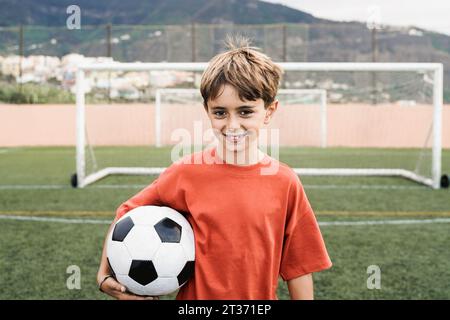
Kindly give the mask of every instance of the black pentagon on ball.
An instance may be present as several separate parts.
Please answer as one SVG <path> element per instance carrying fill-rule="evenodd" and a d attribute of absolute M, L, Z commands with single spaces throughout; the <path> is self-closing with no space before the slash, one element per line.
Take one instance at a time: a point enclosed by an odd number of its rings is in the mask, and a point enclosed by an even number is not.
<path fill-rule="evenodd" d="M 129 277 L 140 284 L 144 286 L 150 283 L 155 280 L 158 276 L 155 268 L 152 261 L 142 260 L 133 260 L 129 272 Z"/>
<path fill-rule="evenodd" d="M 181 238 L 181 226 L 174 221 L 168 218 L 164 218 L 156 224 L 154 226 L 155 229 L 162 242 L 175 243 L 179 243 Z"/>
<path fill-rule="evenodd" d="M 116 275 L 111 265 L 108 256 L 107 258 L 107 262 L 113 276 L 115 277 Z"/>
<path fill-rule="evenodd" d="M 178 282 L 180 286 L 186 282 L 192 275 L 194 273 L 195 265 L 195 261 L 187 261 L 185 265 L 179 275 L 177 276 Z"/>
<path fill-rule="evenodd" d="M 123 241 L 127 235 L 134 226 L 134 224 L 131 218 L 132 217 L 127 217 L 122 220 L 116 223 L 113 233 L 112 238 L 113 241 Z"/>

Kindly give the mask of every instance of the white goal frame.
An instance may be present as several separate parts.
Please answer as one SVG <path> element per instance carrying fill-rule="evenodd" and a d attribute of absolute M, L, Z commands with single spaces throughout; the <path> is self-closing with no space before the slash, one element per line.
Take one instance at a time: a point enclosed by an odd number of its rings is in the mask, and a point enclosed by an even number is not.
<path fill-rule="evenodd" d="M 440 188 L 441 170 L 442 136 L 443 77 L 443 64 L 439 63 L 324 63 L 320 62 L 312 63 L 303 63 L 292 62 L 288 63 L 279 63 L 280 67 L 287 71 L 395 71 L 399 72 L 428 71 L 433 73 L 433 115 L 432 146 L 432 167 L 431 178 L 422 176 L 412 171 L 403 169 L 345 168 L 292 168 L 296 173 L 303 176 L 397 176 L 409 179 L 436 189 Z M 142 71 L 165 70 L 204 71 L 208 63 L 117 63 L 94 64 L 80 65 L 77 70 L 76 77 L 76 170 L 76 176 L 72 181 L 72 185 L 82 188 L 109 175 L 121 174 L 126 175 L 158 175 L 166 168 L 154 167 L 149 168 L 111 167 L 105 168 L 86 176 L 85 171 L 85 148 L 86 144 L 85 121 L 85 103 L 84 80 L 86 71 Z"/>

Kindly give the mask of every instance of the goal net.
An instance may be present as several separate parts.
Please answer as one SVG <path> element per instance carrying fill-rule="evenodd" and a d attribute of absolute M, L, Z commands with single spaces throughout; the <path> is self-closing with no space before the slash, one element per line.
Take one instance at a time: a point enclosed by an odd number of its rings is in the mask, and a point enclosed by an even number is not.
<path fill-rule="evenodd" d="M 429 63 L 279 63 L 285 72 L 281 88 L 278 93 L 279 106 L 260 144 L 268 154 L 288 164 L 301 176 L 334 176 L 357 177 L 365 176 L 401 177 L 439 189 L 441 167 L 442 65 Z M 169 165 L 175 153 L 181 155 L 201 150 L 213 141 L 212 135 L 207 133 L 210 127 L 198 88 L 198 79 L 207 64 L 201 63 L 115 63 L 80 66 L 77 75 L 77 171 L 72 184 L 81 188 L 110 175 L 158 175 Z M 108 79 L 131 79 L 122 91 L 115 89 L 107 93 L 114 103 L 102 104 L 86 103 L 87 93 L 95 98 L 93 79 L 99 79 L 107 75 Z M 191 88 L 164 88 L 177 85 Z M 155 77 L 161 80 L 157 83 L 151 83 Z"/>

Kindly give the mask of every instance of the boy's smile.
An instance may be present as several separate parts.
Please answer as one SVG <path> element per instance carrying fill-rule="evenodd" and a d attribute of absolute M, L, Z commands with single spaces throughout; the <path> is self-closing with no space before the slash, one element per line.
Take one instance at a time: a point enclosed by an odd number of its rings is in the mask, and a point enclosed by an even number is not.
<path fill-rule="evenodd" d="M 226 157 L 225 162 L 231 162 L 242 165 L 247 165 L 258 162 L 258 138 L 260 129 L 269 123 L 271 115 L 275 112 L 278 102 L 276 101 L 265 109 L 263 99 L 258 99 L 254 101 L 248 100 L 241 100 L 236 89 L 229 84 L 225 84 L 217 97 L 208 101 L 208 116 L 215 134 L 219 141 L 219 149 L 223 151 L 223 156 Z"/>

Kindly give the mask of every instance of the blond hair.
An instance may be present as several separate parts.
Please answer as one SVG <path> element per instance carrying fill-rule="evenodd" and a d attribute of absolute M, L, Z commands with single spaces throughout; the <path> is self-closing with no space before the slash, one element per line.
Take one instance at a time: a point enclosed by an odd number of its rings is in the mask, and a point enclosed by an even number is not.
<path fill-rule="evenodd" d="M 262 99 L 266 109 L 275 99 L 283 70 L 278 66 L 266 55 L 260 52 L 258 48 L 250 46 L 250 42 L 247 38 L 239 37 L 227 37 L 226 41 L 227 51 L 217 55 L 211 59 L 208 66 L 202 76 L 200 88 L 205 109 L 209 100 L 215 99 L 219 94 L 220 89 L 226 84 L 233 86 L 237 91 L 240 99 L 245 100 L 254 101 L 258 99 Z"/>

